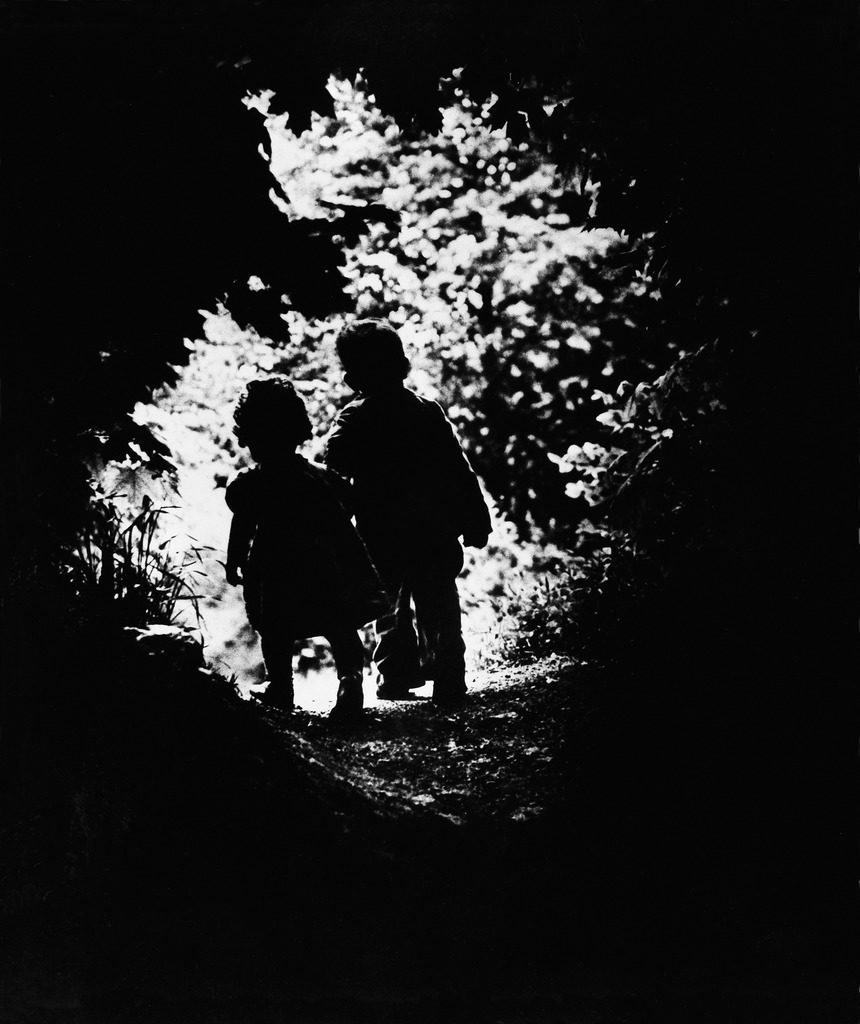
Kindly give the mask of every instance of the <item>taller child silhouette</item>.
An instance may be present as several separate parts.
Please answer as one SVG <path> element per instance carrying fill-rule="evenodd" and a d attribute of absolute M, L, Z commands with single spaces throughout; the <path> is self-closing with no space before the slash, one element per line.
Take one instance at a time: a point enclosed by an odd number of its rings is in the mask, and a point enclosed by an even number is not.
<path fill-rule="evenodd" d="M 328 466 L 353 482 L 356 524 L 391 600 L 388 611 L 376 621 L 378 642 L 373 656 L 382 677 L 378 696 L 398 700 L 430 678 L 434 681 L 433 698 L 436 703 L 460 702 L 466 694 L 464 646 L 456 578 L 464 563 L 459 537 L 469 546 L 485 547 L 491 527 L 490 515 L 476 478 L 440 405 L 420 397 L 403 385 L 410 367 L 397 332 L 384 320 L 361 320 L 346 328 L 336 342 L 347 385 L 358 394 L 340 413 L 327 439 L 325 459 Z M 418 634 L 413 625 L 413 601 Z"/>

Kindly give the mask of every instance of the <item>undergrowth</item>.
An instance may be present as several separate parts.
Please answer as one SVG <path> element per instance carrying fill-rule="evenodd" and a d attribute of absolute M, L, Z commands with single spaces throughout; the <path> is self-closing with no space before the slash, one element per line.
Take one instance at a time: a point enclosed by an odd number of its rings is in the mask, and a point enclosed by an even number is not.
<path fill-rule="evenodd" d="M 158 506 L 145 494 L 139 508 L 128 507 L 120 494 L 106 494 L 95 488 L 86 520 L 79 529 L 74 544 L 66 548 L 62 565 L 63 574 L 82 606 L 123 626 L 140 627 L 156 624 L 175 624 L 179 618 L 181 603 L 188 602 L 200 623 L 199 596 L 190 581 L 191 576 L 204 577 L 199 557 L 206 547 L 188 539 L 178 546 L 177 537 L 166 532 L 164 519 L 171 514 L 174 506 Z"/>

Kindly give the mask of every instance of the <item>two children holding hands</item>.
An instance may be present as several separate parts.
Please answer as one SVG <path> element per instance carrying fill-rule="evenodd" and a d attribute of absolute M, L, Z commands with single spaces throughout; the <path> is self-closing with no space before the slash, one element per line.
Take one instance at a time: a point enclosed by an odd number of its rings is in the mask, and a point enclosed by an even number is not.
<path fill-rule="evenodd" d="M 463 566 L 461 542 L 483 548 L 491 528 L 490 516 L 475 476 L 442 409 L 403 386 L 409 367 L 398 333 L 383 320 L 363 320 L 343 330 L 336 344 L 346 383 L 357 395 L 338 416 L 325 445 L 326 468 L 305 460 L 295 449 L 312 434 L 304 403 L 286 378 L 275 376 L 249 384 L 235 411 L 237 441 L 248 447 L 257 467 L 241 472 L 227 488 L 227 502 L 233 514 L 227 558 L 227 580 L 234 585 L 242 581 L 249 620 L 260 635 L 269 683 L 263 701 L 286 710 L 293 708 L 292 655 L 295 640 L 323 635 L 332 647 L 339 683 L 333 718 L 354 719 L 361 713 L 364 651 L 358 628 L 375 619 L 377 640 L 374 656 L 381 678 L 379 697 L 400 700 L 432 678 L 434 703 L 459 703 L 466 694 L 464 651 L 456 578 Z"/>

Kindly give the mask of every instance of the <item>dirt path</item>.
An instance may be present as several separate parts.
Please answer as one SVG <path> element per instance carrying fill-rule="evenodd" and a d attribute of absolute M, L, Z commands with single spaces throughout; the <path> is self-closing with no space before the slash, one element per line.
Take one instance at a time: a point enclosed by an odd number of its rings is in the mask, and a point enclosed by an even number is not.
<path fill-rule="evenodd" d="M 524 821 L 536 818 L 558 793 L 560 778 L 553 759 L 560 747 L 566 710 L 572 701 L 571 664 L 555 656 L 525 667 L 507 667 L 490 674 L 461 709 L 439 709 L 426 698 L 405 702 L 381 702 L 366 710 L 362 726 L 351 730 L 334 728 L 322 714 L 302 710 L 290 715 L 268 710 L 260 711 L 271 727 L 294 745 L 298 741 L 323 768 L 393 812 L 431 814 L 456 824 L 493 819 Z"/>
<path fill-rule="evenodd" d="M 593 815 L 615 791 L 589 767 L 589 748 L 610 750 L 598 765 L 608 765 L 619 740 L 600 713 L 606 689 L 582 667 L 554 658 L 489 674 L 460 710 L 444 711 L 425 700 L 372 706 L 358 730 L 333 729 L 323 713 L 278 714 L 239 700 L 225 679 L 217 701 L 204 675 L 193 690 L 183 675 L 145 674 L 129 692 L 139 697 L 138 710 L 107 762 L 118 777 L 119 812 L 100 824 L 85 885 L 52 894 L 7 926 L 0 964 L 0 1019 L 15 1024 L 282 1024 L 436 1024 L 690 1024 L 832 1021 L 840 986 L 838 949 L 813 959 L 803 934 L 782 931 L 742 937 L 668 917 L 688 895 L 671 877 L 641 868 L 650 840 L 661 858 L 676 840 L 662 841 L 650 820 L 663 794 L 647 799 L 629 827 L 615 818 L 630 802 L 610 803 L 603 817 Z M 154 701 L 145 681 L 173 696 L 171 701 Z"/>

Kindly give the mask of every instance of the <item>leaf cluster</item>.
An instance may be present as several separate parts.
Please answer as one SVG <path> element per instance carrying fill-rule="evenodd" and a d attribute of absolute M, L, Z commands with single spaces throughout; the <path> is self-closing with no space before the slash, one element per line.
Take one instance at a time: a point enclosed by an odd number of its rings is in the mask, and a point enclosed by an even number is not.
<path fill-rule="evenodd" d="M 191 574 L 200 575 L 200 556 L 203 549 L 192 544 L 175 554 L 172 549 L 172 538 L 163 534 L 162 519 L 172 511 L 169 506 L 157 507 L 145 496 L 139 510 L 124 511 L 116 499 L 122 496 L 102 493 L 96 489 L 90 505 L 88 521 L 79 531 L 76 541 L 66 552 L 60 571 L 82 606 L 108 623 L 129 627 L 176 623 L 181 602 L 189 602 L 199 617 L 198 596 L 189 580 Z"/>
<path fill-rule="evenodd" d="M 359 315 L 389 317 L 410 345 L 412 383 L 445 405 L 489 491 L 520 530 L 570 536 L 577 514 L 551 461 L 553 453 L 581 440 L 591 425 L 595 384 L 608 388 L 625 378 L 646 379 L 670 362 L 672 349 L 661 332 L 656 297 L 643 269 L 648 257 L 647 241 L 634 244 L 611 230 L 582 231 L 574 221 L 565 182 L 532 140 L 516 144 L 504 128 L 493 128 L 494 104 L 471 99 L 458 72 L 440 84 L 441 129 L 434 133 L 400 130 L 394 120 L 380 110 L 366 80 L 330 80 L 334 117 L 313 116 L 309 129 L 297 134 L 282 117 L 269 117 L 273 165 L 289 214 L 327 222 L 342 233 L 348 291 Z M 306 318 L 295 310 L 284 316 L 293 336 L 279 367 L 304 375 L 306 365 L 320 363 L 309 349 L 317 338 L 332 336 L 343 317 Z M 353 215 L 383 208 L 394 212 L 363 233 L 352 231 Z M 338 376 L 323 366 L 336 393 Z"/>

